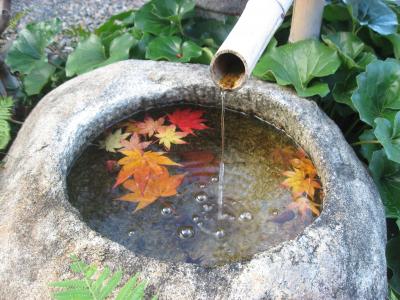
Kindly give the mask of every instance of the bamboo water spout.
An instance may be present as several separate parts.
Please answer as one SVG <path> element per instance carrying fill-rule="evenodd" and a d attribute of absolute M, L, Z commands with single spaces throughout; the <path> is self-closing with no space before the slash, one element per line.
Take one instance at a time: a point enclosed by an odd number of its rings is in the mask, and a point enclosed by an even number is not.
<path fill-rule="evenodd" d="M 237 23 L 212 60 L 210 69 L 212 78 L 216 85 L 225 90 L 235 90 L 240 88 L 244 84 L 251 74 L 257 62 L 261 56 L 272 37 L 281 24 L 286 14 L 294 0 L 249 0 L 242 14 Z"/>

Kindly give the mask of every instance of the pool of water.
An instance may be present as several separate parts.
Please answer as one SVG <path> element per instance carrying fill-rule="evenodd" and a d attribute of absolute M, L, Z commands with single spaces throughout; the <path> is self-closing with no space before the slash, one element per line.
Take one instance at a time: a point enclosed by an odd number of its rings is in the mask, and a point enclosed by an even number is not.
<path fill-rule="evenodd" d="M 205 266 L 219 265 L 251 258 L 252 255 L 295 237 L 317 217 L 308 210 L 302 213 L 290 208 L 293 201 L 292 191 L 281 184 L 287 178 L 282 174 L 290 169 L 290 164 L 282 160 L 284 149 L 298 150 L 296 144 L 283 132 L 264 122 L 253 117 L 227 110 L 225 117 L 225 155 L 224 196 L 222 210 L 223 219 L 218 217 L 218 197 L 219 159 L 221 151 L 220 126 L 220 113 L 218 109 L 201 107 L 188 107 L 193 110 L 203 110 L 204 123 L 209 128 L 196 131 L 182 138 L 187 144 L 172 144 L 169 151 L 162 145 L 154 141 L 145 151 L 163 151 L 166 156 L 181 166 L 168 166 L 169 175 L 185 174 L 183 181 L 178 187 L 176 195 L 168 197 L 161 197 L 143 209 L 135 211 L 137 203 L 115 200 L 130 192 L 121 185 L 113 189 L 118 172 L 118 166 L 114 166 L 114 171 L 106 167 L 109 161 L 120 160 L 123 156 L 120 152 L 110 153 L 96 146 L 104 137 L 90 145 L 75 163 L 68 177 L 69 201 L 80 211 L 83 218 L 90 227 L 104 236 L 123 245 L 137 254 L 168 261 L 193 263 Z M 189 108 L 180 106 L 141 112 L 132 116 L 130 120 L 141 121 L 148 115 L 155 119 L 179 109 Z M 118 126 L 116 125 L 107 132 L 114 132 Z"/>

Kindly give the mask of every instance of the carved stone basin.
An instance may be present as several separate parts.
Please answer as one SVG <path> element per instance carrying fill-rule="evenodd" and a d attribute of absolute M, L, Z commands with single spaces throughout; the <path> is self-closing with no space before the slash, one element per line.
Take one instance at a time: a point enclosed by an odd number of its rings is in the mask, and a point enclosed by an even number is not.
<path fill-rule="evenodd" d="M 88 227 L 82 220 L 78 211 L 69 203 L 66 188 L 66 177 L 74 161 L 90 142 L 110 125 L 148 107 L 182 102 L 219 105 L 220 94 L 210 79 L 206 66 L 130 60 L 105 67 L 69 81 L 47 95 L 37 106 L 24 124 L 9 152 L 5 168 L 0 171 L 0 299 L 49 299 L 48 282 L 68 277 L 68 256 L 72 253 L 91 262 L 123 269 L 130 274 L 139 272 L 150 281 L 149 291 L 158 294 L 160 299 L 382 299 L 387 295 L 385 252 L 386 233 L 384 212 L 379 195 L 368 173 L 345 140 L 337 127 L 313 102 L 298 98 L 291 90 L 251 79 L 241 90 L 227 95 L 226 103 L 228 107 L 255 115 L 283 129 L 308 152 L 315 163 L 326 193 L 323 210 L 320 217 L 295 238 L 254 256 L 251 260 L 213 268 L 206 268 L 184 263 L 171 263 L 136 255 L 121 245 L 102 236 Z"/>

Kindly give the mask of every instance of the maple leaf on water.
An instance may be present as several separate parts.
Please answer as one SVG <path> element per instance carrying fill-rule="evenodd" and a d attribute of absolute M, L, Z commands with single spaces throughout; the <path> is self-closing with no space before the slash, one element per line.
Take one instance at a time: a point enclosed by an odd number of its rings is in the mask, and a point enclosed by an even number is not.
<path fill-rule="evenodd" d="M 123 147 L 121 143 L 124 140 L 130 136 L 130 133 L 122 133 L 122 129 L 118 129 L 113 133 L 108 134 L 104 141 L 100 141 L 100 147 L 101 149 L 105 149 L 106 151 L 115 153 L 115 152 Z"/>
<path fill-rule="evenodd" d="M 164 126 L 165 119 L 166 118 L 162 117 L 156 120 L 150 117 L 146 117 L 143 122 L 137 122 L 136 125 L 139 129 L 139 133 L 151 137 L 157 132 L 159 132 L 160 127 Z"/>
<path fill-rule="evenodd" d="M 129 177 L 133 176 L 142 193 L 143 193 L 149 180 L 152 175 L 160 175 L 163 171 L 163 166 L 181 166 L 164 155 L 163 156 L 164 152 L 156 152 L 148 151 L 143 153 L 139 150 L 127 151 L 129 150 L 124 150 L 120 152 L 126 156 L 118 161 L 118 162 L 122 167 L 117 177 L 117 180 L 114 186 L 114 188 L 118 186 L 128 179 Z"/>
<path fill-rule="evenodd" d="M 319 208 L 317 208 L 321 205 L 319 205 L 305 197 L 299 197 L 287 206 L 287 208 L 294 211 L 298 211 L 299 214 L 302 218 L 304 220 L 306 219 L 309 211 L 310 211 L 319 217 L 320 213 Z"/>
<path fill-rule="evenodd" d="M 159 128 L 158 130 L 158 134 L 154 135 L 159 139 L 159 143 L 164 145 L 169 151 L 171 147 L 171 144 L 185 144 L 187 143 L 181 139 L 185 137 L 189 134 L 188 133 L 182 132 L 178 132 L 176 131 L 176 127 L 175 125 L 172 125 L 168 126 L 164 126 Z"/>
<path fill-rule="evenodd" d="M 315 178 L 313 177 L 317 176 L 317 171 L 313 163 L 310 159 L 306 158 L 301 159 L 295 158 L 290 161 L 294 169 L 298 169 L 303 170 L 306 175 L 308 175 L 308 177 Z"/>
<path fill-rule="evenodd" d="M 321 186 L 314 176 L 314 178 L 308 176 L 303 170 L 299 169 L 294 169 L 294 171 L 287 171 L 282 174 L 289 178 L 281 182 L 283 186 L 291 189 L 293 194 L 294 198 L 296 198 L 304 194 L 306 194 L 313 199 L 315 194 L 315 190 L 321 188 Z"/>
<path fill-rule="evenodd" d="M 194 134 L 193 130 L 202 130 L 208 128 L 210 128 L 203 123 L 207 120 L 202 118 L 204 111 L 200 110 L 182 109 L 177 109 L 172 113 L 167 115 L 168 119 L 172 124 L 176 125 L 179 129 L 188 134 Z"/>
<path fill-rule="evenodd" d="M 166 168 L 164 166 L 161 173 L 156 176 L 152 176 L 149 180 L 146 188 L 143 194 L 138 184 L 135 180 L 128 180 L 122 185 L 127 189 L 132 192 L 121 197 L 118 200 L 134 202 L 138 202 L 135 212 L 144 208 L 151 204 L 161 197 L 168 197 L 173 196 L 177 194 L 177 189 L 182 182 L 185 174 L 170 176 Z"/>
<path fill-rule="evenodd" d="M 130 151 L 137 150 L 142 151 L 148 147 L 151 143 L 150 141 L 148 142 L 141 142 L 139 135 L 138 135 L 135 131 L 128 142 L 127 140 L 121 141 L 121 145 L 123 146 L 122 151 L 126 150 Z"/>

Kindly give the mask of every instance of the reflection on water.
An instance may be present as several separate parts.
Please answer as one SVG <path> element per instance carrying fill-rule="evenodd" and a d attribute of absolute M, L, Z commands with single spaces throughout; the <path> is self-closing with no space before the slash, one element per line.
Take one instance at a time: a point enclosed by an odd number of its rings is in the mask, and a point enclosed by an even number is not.
<path fill-rule="evenodd" d="M 296 237 L 314 218 L 310 212 L 308 218 L 300 218 L 295 211 L 285 209 L 293 201 L 290 191 L 282 187 L 284 166 L 278 163 L 272 154 L 275 149 L 283 149 L 290 146 L 296 147 L 288 136 L 260 120 L 227 110 L 225 117 L 225 168 L 223 218 L 218 218 L 218 198 L 220 141 L 220 112 L 216 109 L 206 108 L 205 117 L 210 128 L 186 137 L 187 145 L 172 145 L 169 157 L 183 166 L 171 170 L 172 174 L 186 174 L 183 184 L 179 187 L 177 196 L 162 198 L 144 209 L 132 214 L 137 204 L 114 200 L 127 192 L 123 188 L 111 189 L 115 182 L 116 173 L 109 173 L 105 167 L 106 161 L 122 158 L 120 154 L 108 153 L 93 146 L 89 147 L 75 164 L 68 178 L 68 189 L 71 203 L 78 208 L 88 225 L 104 236 L 121 244 L 138 254 L 169 261 L 194 263 L 206 266 L 218 265 L 246 259 L 257 253 L 286 240 Z M 160 116 L 173 110 L 173 107 L 145 113 L 153 116 Z M 165 150 L 156 144 L 150 146 L 153 151 Z M 144 114 L 134 115 L 133 119 L 143 120 Z"/>

